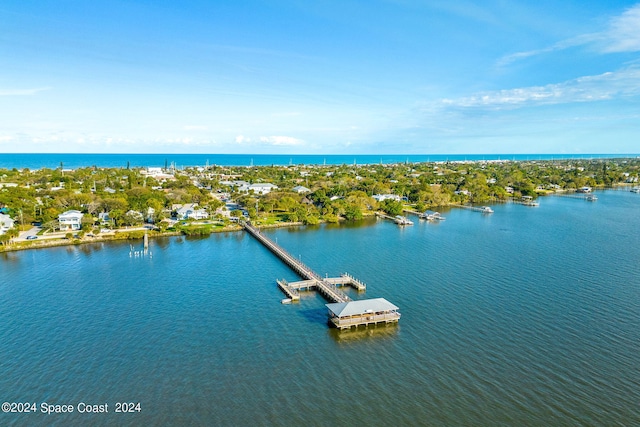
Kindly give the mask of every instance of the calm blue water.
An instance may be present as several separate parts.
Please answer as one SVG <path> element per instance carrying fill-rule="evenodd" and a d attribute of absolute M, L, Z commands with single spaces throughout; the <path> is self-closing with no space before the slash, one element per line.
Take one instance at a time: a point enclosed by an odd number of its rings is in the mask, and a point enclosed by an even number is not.
<path fill-rule="evenodd" d="M 477 154 L 455 155 L 328 155 L 270 155 L 248 154 L 77 154 L 63 153 L 57 154 L 42 153 L 38 154 L 0 154 L 0 168 L 34 169 L 49 168 L 54 169 L 61 166 L 72 169 L 90 166 L 107 167 L 142 167 L 162 167 L 173 163 L 177 168 L 192 166 L 218 165 L 231 166 L 308 164 L 312 165 L 331 164 L 335 165 L 346 164 L 383 164 L 407 162 L 494 160 L 540 160 L 638 157 L 638 154 L 512 154 L 484 155 Z"/>
<path fill-rule="evenodd" d="M 296 277 L 262 246 L 244 233 L 221 234 L 202 239 L 170 238 L 151 241 L 152 258 L 129 257 L 129 243 L 98 244 L 9 253 L 0 257 L 0 400 L 58 404 L 96 403 L 141 402 L 141 414 L 0 414 L 0 425 L 109 425 L 324 426 L 328 425 L 523 426 L 640 425 L 640 196 L 626 191 L 605 191 L 595 203 L 559 197 L 543 198 L 538 208 L 509 204 L 494 206 L 495 213 L 489 216 L 465 210 L 443 211 L 447 221 L 436 224 L 415 221 L 415 226 L 402 228 L 383 220 L 346 225 L 264 231 L 322 275 L 348 271 L 369 285 L 365 298 L 384 297 L 400 307 L 403 316 L 399 325 L 341 333 L 327 327 L 324 300 L 308 292 L 299 304 L 283 305 L 274 279 Z"/>

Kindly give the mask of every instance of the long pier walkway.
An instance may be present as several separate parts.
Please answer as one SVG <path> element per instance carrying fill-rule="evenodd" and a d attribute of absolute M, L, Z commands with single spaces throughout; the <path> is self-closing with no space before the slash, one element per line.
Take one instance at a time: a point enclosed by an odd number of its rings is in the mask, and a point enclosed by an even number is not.
<path fill-rule="evenodd" d="M 456 204 L 454 204 L 450 205 L 459 208 L 470 210 L 477 212 L 484 213 L 493 213 L 493 211 L 490 207 L 486 206 L 479 207 L 466 205 Z"/>
<path fill-rule="evenodd" d="M 260 242 L 305 280 L 305 288 L 309 289 L 314 288 L 324 296 L 329 301 L 333 303 L 340 303 L 352 301 L 349 297 L 337 288 L 335 284 L 330 282 L 331 279 L 324 279 L 311 269 L 263 234 L 249 223 L 245 222 L 243 226 L 246 231 Z M 278 281 L 278 285 L 283 292 L 293 300 L 299 299 L 298 289 L 304 288 L 301 286 L 291 286 L 284 280 Z"/>
<path fill-rule="evenodd" d="M 556 193 L 555 196 L 558 197 L 566 198 L 583 200 L 588 201 L 595 201 L 597 200 L 597 196 L 591 193 L 586 193 L 588 194 L 582 193 L 560 194 Z"/>

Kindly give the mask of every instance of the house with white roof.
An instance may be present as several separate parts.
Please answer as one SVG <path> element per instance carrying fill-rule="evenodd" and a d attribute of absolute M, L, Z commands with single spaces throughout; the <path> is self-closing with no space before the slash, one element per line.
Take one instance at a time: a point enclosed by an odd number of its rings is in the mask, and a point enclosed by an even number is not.
<path fill-rule="evenodd" d="M 255 183 L 257 184 L 252 184 L 248 186 L 246 191 L 252 191 L 256 194 L 267 194 L 271 191 L 278 188 L 276 185 L 269 183 Z"/>
<path fill-rule="evenodd" d="M 58 219 L 61 231 L 71 231 L 80 230 L 82 225 L 81 223 L 82 221 L 83 215 L 80 211 L 74 210 L 69 210 L 59 215 Z"/>
<path fill-rule="evenodd" d="M 311 192 L 311 190 L 303 186 L 296 186 L 292 188 L 292 192 L 293 191 L 299 194 L 307 193 Z"/>
<path fill-rule="evenodd" d="M 5 214 L 0 213 L 0 235 L 5 233 L 14 226 L 14 221 L 12 218 Z"/>
<path fill-rule="evenodd" d="M 377 202 L 381 202 L 388 199 L 398 201 L 402 200 L 400 199 L 402 198 L 398 195 L 390 194 L 377 194 L 372 196 L 372 198 L 376 200 Z"/>
<path fill-rule="evenodd" d="M 208 212 L 204 209 L 197 209 L 197 204 L 190 203 L 177 207 L 176 212 L 176 219 L 181 220 L 191 219 L 200 220 L 209 218 Z"/>

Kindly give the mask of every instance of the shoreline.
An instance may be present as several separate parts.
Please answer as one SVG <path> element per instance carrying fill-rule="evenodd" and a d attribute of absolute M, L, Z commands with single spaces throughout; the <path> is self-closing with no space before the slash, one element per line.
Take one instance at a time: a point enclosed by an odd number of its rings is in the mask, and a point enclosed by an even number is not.
<path fill-rule="evenodd" d="M 58 239 L 51 239 L 35 241 L 30 241 L 26 245 L 24 241 L 5 246 L 0 246 L 0 254 L 4 253 L 64 246 L 74 246 L 95 243 L 100 243 L 116 241 L 134 241 L 143 239 L 143 236 L 129 237 L 129 233 L 142 230 L 126 230 L 117 230 L 104 236 L 86 237 L 79 239 L 69 239 L 62 237 Z M 302 222 L 284 222 L 279 223 L 256 225 L 259 230 L 268 229 L 307 226 Z M 147 234 L 150 239 L 162 237 L 182 236 L 191 237 L 182 231 L 170 231 L 160 232 L 155 230 Z M 242 227 L 238 225 L 230 225 L 223 228 L 210 230 L 208 234 L 201 235 L 201 237 L 207 237 L 212 234 L 217 233 L 234 232 L 243 231 Z M 593 190 L 615 190 L 621 187 L 630 187 L 634 184 L 621 183 L 617 183 L 608 187 L 597 187 Z M 574 190 L 561 190 L 563 191 L 547 192 L 538 195 L 541 197 L 577 192 Z M 486 204 L 503 203 L 507 203 L 512 200 L 499 201 L 495 200 Z M 455 208 L 456 204 L 451 204 L 446 206 L 439 206 L 434 208 Z M 375 213 L 365 213 L 363 219 L 375 215 Z M 341 217 L 337 224 L 345 223 L 347 221 Z M 324 220 L 319 221 L 318 225 L 328 223 Z M 125 235 L 120 238 L 118 234 Z"/>
<path fill-rule="evenodd" d="M 75 246 L 96 243 L 127 241 L 135 241 L 142 240 L 144 237 L 132 237 L 126 236 L 122 237 L 118 237 L 118 233 L 125 234 L 130 233 L 125 230 L 120 230 L 113 233 L 109 233 L 105 236 L 88 237 L 84 237 L 80 239 L 69 239 L 63 238 L 34 241 L 30 241 L 28 245 L 20 244 L 14 244 L 10 246 L 0 247 L 0 253 L 16 252 L 21 251 L 43 249 L 54 247 L 67 246 Z M 147 234 L 149 239 L 180 236 L 189 237 L 194 237 L 179 231 L 171 231 L 161 232 L 156 231 Z M 286 223 L 269 224 L 257 226 L 260 229 L 267 229 L 304 226 L 303 222 L 288 222 Z M 212 234 L 223 233 L 229 233 L 243 231 L 242 227 L 236 225 L 218 229 L 212 230 L 207 234 L 198 237 L 207 237 Z"/>

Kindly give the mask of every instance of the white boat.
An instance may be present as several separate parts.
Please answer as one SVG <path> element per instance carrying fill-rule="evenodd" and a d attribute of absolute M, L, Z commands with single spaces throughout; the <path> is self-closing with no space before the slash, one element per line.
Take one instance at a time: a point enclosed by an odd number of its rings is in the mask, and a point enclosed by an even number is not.
<path fill-rule="evenodd" d="M 426 219 L 428 221 L 442 221 L 446 219 L 446 218 L 442 216 L 439 212 L 429 211 L 425 211 L 424 213 L 420 214 L 420 218 L 422 219 Z"/>
<path fill-rule="evenodd" d="M 587 201 L 593 202 L 598 200 L 597 196 L 591 194 L 585 197 L 586 202 Z"/>
<path fill-rule="evenodd" d="M 487 214 L 495 212 L 488 206 L 484 206 L 480 208 L 480 211 L 483 213 L 487 213 Z"/>
<path fill-rule="evenodd" d="M 413 225 L 413 222 L 401 215 L 397 215 L 394 220 L 398 225 Z"/>
<path fill-rule="evenodd" d="M 635 187 L 630 190 L 630 191 L 634 193 L 640 193 L 640 187 Z"/>

